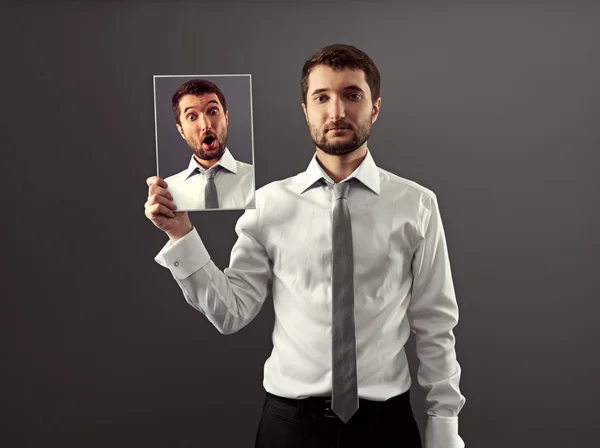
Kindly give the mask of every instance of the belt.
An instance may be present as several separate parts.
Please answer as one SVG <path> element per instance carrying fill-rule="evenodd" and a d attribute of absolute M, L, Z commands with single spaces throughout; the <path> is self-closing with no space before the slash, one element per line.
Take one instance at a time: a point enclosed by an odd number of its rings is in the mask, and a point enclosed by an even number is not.
<path fill-rule="evenodd" d="M 337 415 L 331 409 L 332 398 L 327 396 L 319 397 L 310 397 L 302 399 L 295 399 L 278 396 L 267 392 L 268 397 L 279 402 L 296 407 L 299 413 L 315 413 L 324 415 L 326 417 L 337 418 Z M 410 406 L 409 390 L 401 394 L 384 401 L 376 401 L 359 398 L 359 410 L 372 412 L 376 412 L 391 406 Z"/>

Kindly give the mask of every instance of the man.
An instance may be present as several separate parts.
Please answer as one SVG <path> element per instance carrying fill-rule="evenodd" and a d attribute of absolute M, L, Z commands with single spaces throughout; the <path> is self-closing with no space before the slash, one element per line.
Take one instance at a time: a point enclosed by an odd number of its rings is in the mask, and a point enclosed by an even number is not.
<path fill-rule="evenodd" d="M 275 313 L 272 354 L 265 364 L 264 385 L 267 395 L 256 439 L 256 447 L 367 447 L 421 447 L 420 435 L 409 402 L 410 375 L 404 348 L 411 330 L 415 333 L 417 353 L 420 361 L 418 380 L 426 392 L 427 423 L 425 433 L 425 448 L 456 448 L 465 446 L 458 432 L 458 414 L 465 401 L 459 390 L 460 368 L 455 355 L 453 328 L 459 319 L 443 228 L 434 192 L 377 167 L 367 147 L 367 139 L 380 111 L 380 75 L 373 61 L 361 51 L 347 44 L 324 47 L 305 63 L 302 76 L 302 105 L 316 151 L 305 173 L 266 185 L 257 191 L 256 209 L 245 212 L 235 227 L 239 237 L 231 253 L 230 267 L 221 272 L 213 263 L 186 214 L 174 213 L 165 181 L 150 177 L 146 216 L 170 238 L 155 260 L 171 270 L 189 304 L 202 312 L 221 333 L 232 333 L 244 327 L 258 314 L 271 286 Z"/>
<path fill-rule="evenodd" d="M 164 179 L 169 185 L 168 189 L 174 198 L 174 202 L 180 211 L 187 211 L 207 209 L 237 209 L 254 207 L 254 171 L 252 165 L 235 160 L 226 145 L 228 133 L 228 113 L 225 96 L 215 84 L 206 80 L 193 79 L 183 84 L 173 95 L 172 104 L 177 130 L 188 145 L 193 154 L 187 168 L 179 173 Z"/>

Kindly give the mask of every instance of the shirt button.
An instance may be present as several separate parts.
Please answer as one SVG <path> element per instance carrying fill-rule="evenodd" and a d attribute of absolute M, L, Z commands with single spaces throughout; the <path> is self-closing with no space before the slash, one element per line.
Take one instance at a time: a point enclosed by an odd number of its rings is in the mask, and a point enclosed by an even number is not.
<path fill-rule="evenodd" d="M 178 261 L 175 261 L 174 264 L 176 267 L 180 264 L 179 263 Z"/>

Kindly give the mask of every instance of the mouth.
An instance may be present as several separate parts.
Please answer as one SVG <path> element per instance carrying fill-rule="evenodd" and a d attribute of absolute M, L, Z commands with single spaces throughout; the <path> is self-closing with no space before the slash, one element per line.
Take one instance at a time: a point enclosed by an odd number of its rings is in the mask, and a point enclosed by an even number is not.
<path fill-rule="evenodd" d="M 331 126 L 326 130 L 337 131 L 341 131 L 350 129 L 350 126 L 344 123 L 340 123 L 340 124 L 332 126 Z"/>
<path fill-rule="evenodd" d="M 215 148 L 216 144 L 217 141 L 215 137 L 209 135 L 202 140 L 202 146 L 206 149 L 210 150 Z"/>
<path fill-rule="evenodd" d="M 328 131 L 330 131 L 334 133 L 342 133 L 346 131 L 349 131 L 350 129 L 346 127 L 338 127 L 334 128 L 329 128 Z"/>

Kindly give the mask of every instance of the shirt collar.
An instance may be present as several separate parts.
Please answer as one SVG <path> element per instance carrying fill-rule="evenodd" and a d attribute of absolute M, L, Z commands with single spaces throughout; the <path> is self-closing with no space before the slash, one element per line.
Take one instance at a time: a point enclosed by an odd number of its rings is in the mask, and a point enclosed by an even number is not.
<path fill-rule="evenodd" d="M 348 178 L 355 178 L 375 193 L 379 195 L 380 189 L 380 184 L 379 171 L 368 149 L 367 150 L 366 156 L 358 167 Z M 305 172 L 302 173 L 298 186 L 298 193 L 302 194 L 320 180 L 324 178 L 326 182 L 333 184 L 334 182 L 330 177 L 323 169 L 317 160 L 315 152 Z"/>
<path fill-rule="evenodd" d="M 237 174 L 237 165 L 236 161 L 232 155 L 228 148 L 226 148 L 225 151 L 218 162 L 214 165 L 219 165 L 234 174 Z M 190 177 L 197 172 L 204 172 L 206 169 L 197 162 L 193 156 L 192 156 L 188 165 L 186 172 L 187 173 L 186 180 Z"/>

